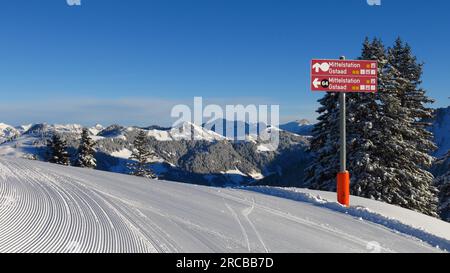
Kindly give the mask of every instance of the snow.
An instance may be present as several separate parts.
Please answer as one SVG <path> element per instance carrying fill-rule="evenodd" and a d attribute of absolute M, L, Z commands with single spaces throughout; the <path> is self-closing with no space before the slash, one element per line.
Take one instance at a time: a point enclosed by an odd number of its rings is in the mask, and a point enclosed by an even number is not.
<path fill-rule="evenodd" d="M 132 153 L 132 151 L 128 149 L 122 149 L 122 150 L 110 153 L 112 154 L 110 155 L 118 158 L 127 159 L 129 159 L 131 157 Z"/>
<path fill-rule="evenodd" d="M 76 132 L 81 133 L 83 128 L 84 127 L 78 124 L 68 124 L 64 125 L 56 124 L 53 126 L 57 132 L 67 132 L 71 133 Z"/>
<path fill-rule="evenodd" d="M 93 141 L 97 141 L 105 139 L 105 137 L 94 135 L 92 135 L 90 136 Z"/>
<path fill-rule="evenodd" d="M 167 141 L 188 140 L 192 140 L 192 134 L 194 134 L 194 139 L 197 140 L 212 141 L 223 140 L 226 138 L 221 135 L 210 130 L 208 130 L 202 127 L 189 122 L 185 122 L 169 130 L 159 130 L 155 129 L 151 130 L 148 130 L 148 136 L 154 137 L 157 141 Z"/>
<path fill-rule="evenodd" d="M 285 124 L 280 125 L 280 128 L 283 130 L 299 135 L 307 136 L 311 136 L 312 134 L 312 130 L 314 127 L 314 125 L 306 119 L 302 119 L 302 120 L 293 121 Z"/>
<path fill-rule="evenodd" d="M 4 123 L 0 123 L 0 130 L 3 130 L 9 128 L 13 128 L 13 127 Z"/>
<path fill-rule="evenodd" d="M 29 136 L 21 136 L 16 139 L 12 141 L 7 142 L 0 145 L 0 156 L 8 156 L 12 157 L 21 158 L 27 155 L 39 155 L 38 148 L 44 146 L 44 143 L 37 144 L 41 141 L 39 140 L 41 139 Z"/>
<path fill-rule="evenodd" d="M 160 141 L 171 141 L 173 140 L 170 134 L 170 132 L 166 131 L 159 130 L 153 129 L 155 130 L 149 130 L 148 135 L 148 136 L 153 137 L 157 140 Z"/>
<path fill-rule="evenodd" d="M 439 219 L 418 213 L 407 209 L 381 202 L 354 196 L 351 197 L 351 208 L 345 208 L 336 202 L 336 194 L 331 192 L 325 192 L 306 189 L 292 188 L 256 187 L 249 187 L 245 189 L 294 200 L 303 202 L 307 202 L 339 212 L 341 212 L 379 224 L 408 235 L 413 236 L 443 249 L 450 250 L 450 224 Z"/>
<path fill-rule="evenodd" d="M 98 133 L 105 129 L 105 127 L 104 126 L 100 124 L 96 124 L 96 125 L 90 128 L 89 127 L 89 132 L 92 134 L 90 135 L 97 136 Z"/>
<path fill-rule="evenodd" d="M 232 170 L 227 170 L 226 172 L 222 172 L 222 173 L 227 174 L 231 174 L 243 176 L 247 176 L 238 169 L 234 169 Z"/>
<path fill-rule="evenodd" d="M 256 180 L 260 180 L 264 178 L 264 175 L 261 173 L 254 170 L 248 174 L 251 177 Z"/>
<path fill-rule="evenodd" d="M 18 137 L 20 134 L 20 132 L 15 128 L 9 125 L 2 123 L 0 123 L 0 144 L 4 142 L 8 141 L 13 138 Z"/>
<path fill-rule="evenodd" d="M 21 125 L 16 127 L 16 128 L 21 134 L 27 131 L 31 128 L 33 124 L 28 124 L 24 125 Z"/>
<path fill-rule="evenodd" d="M 237 169 L 230 170 L 224 171 L 226 172 L 221 172 L 222 174 L 226 174 L 228 178 L 231 182 L 232 184 L 237 185 L 241 184 L 246 176 L 245 174 L 238 169 L 236 168 Z"/>
<path fill-rule="evenodd" d="M 274 150 L 271 144 L 261 144 L 257 146 L 257 152 L 262 152 L 260 153 L 266 152 L 270 152 Z"/>
<path fill-rule="evenodd" d="M 36 161 L 0 157 L 0 252 L 243 252 L 370 252 L 374 250 L 384 252 L 442 252 L 434 246 L 438 240 L 444 249 L 443 239 L 438 239 L 438 234 L 429 234 L 435 241 L 425 238 L 419 233 L 414 233 L 377 222 L 378 218 L 366 217 L 367 210 L 361 208 L 362 213 L 355 216 L 356 208 L 346 209 L 330 203 L 318 204 L 324 202 L 314 198 L 297 200 L 288 196 L 282 198 L 254 191 L 258 188 L 240 189 L 207 187 L 164 181 L 159 181 L 99 171 L 55 165 Z M 430 221 L 430 225 L 444 225 L 412 212 L 403 216 Z M 383 205 L 378 205 L 379 210 L 384 210 Z"/>

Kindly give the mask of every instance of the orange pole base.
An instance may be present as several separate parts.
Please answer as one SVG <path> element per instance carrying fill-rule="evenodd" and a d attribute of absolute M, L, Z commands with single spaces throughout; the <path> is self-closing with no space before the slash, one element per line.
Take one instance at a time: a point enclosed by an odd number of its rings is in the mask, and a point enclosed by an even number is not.
<path fill-rule="evenodd" d="M 350 204 L 350 175 L 348 171 L 344 172 L 342 172 L 338 173 L 337 178 L 337 198 L 339 203 L 343 205 L 348 207 Z"/>

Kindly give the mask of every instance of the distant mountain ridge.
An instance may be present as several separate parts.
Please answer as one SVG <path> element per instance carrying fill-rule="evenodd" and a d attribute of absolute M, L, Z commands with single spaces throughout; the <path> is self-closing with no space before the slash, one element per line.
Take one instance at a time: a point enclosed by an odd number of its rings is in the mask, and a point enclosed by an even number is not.
<path fill-rule="evenodd" d="M 143 128 L 114 125 L 106 127 L 98 125 L 88 129 L 96 144 L 98 169 L 111 172 L 128 173 L 127 164 L 133 148 L 133 142 L 139 130 L 145 130 L 149 138 L 149 145 L 156 153 L 153 168 L 161 179 L 218 186 L 250 184 L 260 182 L 269 177 L 281 174 L 286 170 L 299 167 L 304 169 L 308 161 L 308 152 L 309 142 L 307 138 L 284 131 L 279 131 L 280 143 L 277 151 L 270 151 L 267 144 L 253 135 L 248 135 L 244 141 L 235 141 L 204 127 L 188 123 L 184 123 L 172 128 L 166 128 L 155 126 Z M 48 160 L 47 140 L 56 132 L 62 135 L 69 145 L 69 151 L 74 162 L 83 126 L 77 124 L 59 125 L 52 125 L 43 123 L 30 126 L 22 132 L 15 130 L 14 138 L 10 138 L 0 145 L 0 155 L 36 159 L 44 161 Z M 294 181 L 303 181 L 302 177 L 298 177 Z M 267 130 L 273 130 L 278 128 L 267 127 Z M 9 125 L 4 128 L 14 128 Z"/>
<path fill-rule="evenodd" d="M 96 142 L 98 169 L 111 172 L 128 173 L 126 164 L 133 148 L 133 142 L 138 130 L 145 130 L 149 138 L 149 145 L 157 154 L 153 168 L 160 178 L 182 182 L 221 186 L 226 185 L 253 184 L 281 186 L 303 186 L 303 172 L 311 158 L 308 149 L 314 125 L 307 120 L 299 120 L 280 125 L 278 128 L 260 124 L 252 124 L 222 120 L 214 122 L 223 126 L 224 131 L 219 132 L 213 123 L 200 126 L 189 123 L 184 123 L 172 128 L 158 126 L 138 127 L 127 127 L 119 125 L 103 126 L 99 124 L 89 128 L 90 135 Z M 47 140 L 56 132 L 62 134 L 69 144 L 69 151 L 74 161 L 83 126 L 76 124 L 61 125 L 37 124 L 20 126 L 16 127 L 0 123 L 0 155 L 46 160 L 48 155 L 46 146 Z M 430 129 L 434 134 L 438 149 L 434 155 L 441 159 L 450 149 L 450 107 L 436 109 L 436 117 L 432 120 Z M 269 130 L 279 130 L 280 143 L 276 151 L 270 151 L 265 143 L 251 133 L 265 127 Z M 438 160 L 432 170 L 435 175 L 441 175 L 448 161 Z M 233 129 L 235 133 L 227 136 L 225 129 Z M 236 129 L 239 125 L 244 129 L 237 133 Z M 192 140 L 189 136 L 195 136 Z"/>
<path fill-rule="evenodd" d="M 307 136 L 311 136 L 314 125 L 310 121 L 305 119 L 304 119 L 299 120 L 290 122 L 280 125 L 280 129 L 293 133 L 300 135 Z"/>
<path fill-rule="evenodd" d="M 2 123 L 0 123 L 0 144 L 20 136 L 21 132 L 17 129 L 9 125 Z"/>

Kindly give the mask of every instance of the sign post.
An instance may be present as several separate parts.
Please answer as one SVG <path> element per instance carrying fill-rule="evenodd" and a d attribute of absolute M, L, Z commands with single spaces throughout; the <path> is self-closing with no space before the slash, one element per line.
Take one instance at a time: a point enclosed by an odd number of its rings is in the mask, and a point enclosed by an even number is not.
<path fill-rule="evenodd" d="M 337 198 L 339 203 L 346 206 L 350 206 L 350 176 L 347 170 L 346 165 L 346 93 L 342 91 L 339 95 L 340 122 L 340 171 L 337 176 Z M 341 57 L 340 60 L 345 60 L 345 57 Z"/>
<path fill-rule="evenodd" d="M 345 57 L 341 57 L 340 60 L 313 60 L 311 64 L 311 91 L 339 92 L 340 126 L 339 124 L 340 136 L 340 170 L 337 176 L 337 199 L 339 203 L 346 206 L 350 206 L 350 174 L 346 166 L 346 92 L 370 93 L 377 92 L 377 85 L 378 69 L 376 61 L 366 61 L 362 60 L 355 61 L 345 60 Z"/>

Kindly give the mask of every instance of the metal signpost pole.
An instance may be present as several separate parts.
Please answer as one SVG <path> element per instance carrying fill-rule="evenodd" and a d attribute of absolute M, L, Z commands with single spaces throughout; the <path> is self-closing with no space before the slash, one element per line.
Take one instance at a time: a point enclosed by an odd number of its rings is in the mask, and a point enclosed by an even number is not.
<path fill-rule="evenodd" d="M 340 93 L 339 102 L 340 100 L 339 106 L 340 104 L 340 172 L 344 172 L 347 170 L 346 165 L 346 93 Z"/>
<path fill-rule="evenodd" d="M 339 95 L 340 120 L 340 171 L 337 176 L 337 198 L 339 203 L 346 206 L 350 206 L 350 175 L 347 170 L 346 163 L 346 93 L 342 91 Z M 345 60 L 345 57 L 340 57 L 340 60 Z"/>

